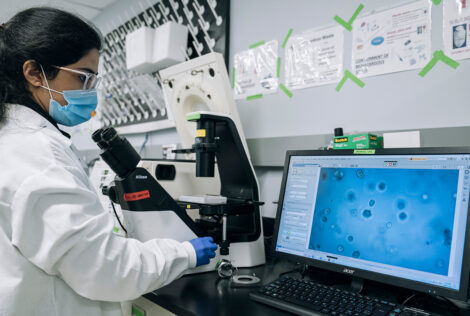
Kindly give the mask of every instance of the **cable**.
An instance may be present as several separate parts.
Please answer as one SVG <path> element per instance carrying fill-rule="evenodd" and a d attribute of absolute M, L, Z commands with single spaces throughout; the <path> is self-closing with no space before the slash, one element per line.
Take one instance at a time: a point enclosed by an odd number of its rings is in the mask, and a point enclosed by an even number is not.
<path fill-rule="evenodd" d="M 400 304 L 405 305 L 419 294 L 421 293 L 415 293 L 413 294 L 404 300 L 404 301 Z"/>
<path fill-rule="evenodd" d="M 116 218 L 119 224 L 126 234 L 127 234 L 127 231 L 121 222 L 118 215 L 116 210 L 114 206 L 114 202 L 113 202 L 110 197 L 110 199 L 109 199 L 114 212 Z"/>
<path fill-rule="evenodd" d="M 147 133 L 146 132 L 145 137 L 144 142 L 143 142 L 139 151 L 139 155 L 141 155 L 143 150 L 144 150 L 149 138 L 149 134 Z"/>
<path fill-rule="evenodd" d="M 448 304 L 451 310 L 458 313 L 460 310 L 460 308 L 453 302 L 447 298 L 442 296 L 435 295 L 431 295 L 424 293 L 414 293 L 404 300 L 401 304 L 407 306 L 405 305 L 411 301 L 411 300 L 420 296 L 426 296 L 434 298 L 438 300 L 446 301 Z"/>

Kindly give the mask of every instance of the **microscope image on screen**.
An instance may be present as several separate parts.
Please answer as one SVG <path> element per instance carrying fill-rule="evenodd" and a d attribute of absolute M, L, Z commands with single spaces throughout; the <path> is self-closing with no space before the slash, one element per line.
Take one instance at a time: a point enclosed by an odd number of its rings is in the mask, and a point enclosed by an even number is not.
<path fill-rule="evenodd" d="M 319 180 L 309 248 L 338 255 L 365 260 L 442 275 L 448 275 L 452 239 L 458 177 L 458 170 L 390 169 L 330 168 L 322 168 Z"/>

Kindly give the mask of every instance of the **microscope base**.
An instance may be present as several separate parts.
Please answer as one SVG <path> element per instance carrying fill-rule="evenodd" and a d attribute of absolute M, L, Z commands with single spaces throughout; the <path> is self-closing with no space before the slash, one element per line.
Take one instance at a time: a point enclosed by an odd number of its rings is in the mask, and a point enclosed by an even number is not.
<path fill-rule="evenodd" d="M 199 273 L 204 272 L 212 271 L 216 270 L 215 266 L 219 260 L 225 259 L 230 261 L 234 267 L 241 268 L 252 267 L 265 264 L 264 241 L 262 235 L 258 240 L 251 242 L 245 242 L 235 243 L 231 244 L 229 249 L 230 253 L 226 256 L 221 256 L 218 249 L 216 253 L 216 257 L 207 265 L 201 266 L 197 268 L 188 270 L 187 274 Z"/>

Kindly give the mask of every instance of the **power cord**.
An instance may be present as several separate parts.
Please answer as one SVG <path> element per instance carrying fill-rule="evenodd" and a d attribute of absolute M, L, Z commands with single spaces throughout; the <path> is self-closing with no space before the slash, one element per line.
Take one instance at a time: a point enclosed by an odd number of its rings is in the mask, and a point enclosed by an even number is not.
<path fill-rule="evenodd" d="M 149 134 L 147 132 L 145 135 L 145 138 L 139 150 L 139 155 L 142 155 L 142 153 L 145 148 L 149 138 Z"/>
<path fill-rule="evenodd" d="M 420 293 L 415 293 L 411 295 L 402 302 L 402 305 L 405 305 L 418 295 Z"/>
<path fill-rule="evenodd" d="M 111 198 L 109 199 L 113 210 L 116 218 L 120 226 L 127 235 L 127 231 L 126 229 L 121 222 L 118 215 L 114 205 L 114 203 L 111 199 Z"/>
<path fill-rule="evenodd" d="M 450 308 L 455 314 L 456 315 L 458 315 L 460 310 L 459 306 L 458 306 L 453 302 L 447 298 L 442 296 L 425 294 L 426 293 L 415 293 L 411 295 L 402 302 L 402 305 L 405 305 L 411 302 L 412 300 L 417 298 L 421 296 L 429 296 L 438 300 L 441 300 L 447 302 Z"/>

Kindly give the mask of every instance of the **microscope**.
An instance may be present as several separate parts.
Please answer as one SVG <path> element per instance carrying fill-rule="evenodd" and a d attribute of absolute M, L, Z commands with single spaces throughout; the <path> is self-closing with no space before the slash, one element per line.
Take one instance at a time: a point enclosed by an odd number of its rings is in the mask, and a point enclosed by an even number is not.
<path fill-rule="evenodd" d="M 236 112 L 220 111 L 216 113 L 206 111 L 188 112 L 195 107 L 187 105 L 195 102 L 199 108 L 202 99 L 207 97 L 206 109 L 213 110 L 211 103 L 227 97 L 234 104 L 225 67 L 219 67 L 223 62 L 223 58 L 213 53 L 167 69 L 169 75 L 174 67 L 176 72 L 168 82 L 173 82 L 172 93 L 166 93 L 166 100 L 173 105 L 173 113 L 179 113 L 176 122 L 179 135 L 193 136 L 191 147 L 176 152 L 194 155 L 196 160 L 142 160 L 130 143 L 112 128 L 99 129 L 91 136 L 101 150 L 100 155 L 116 175 L 114 181 L 102 191 L 115 203 L 119 204 L 123 213 L 129 236 L 144 241 L 154 238 L 169 238 L 182 241 L 204 236 L 211 236 L 219 246 L 216 257 L 210 264 L 193 269 L 190 273 L 209 271 L 214 270 L 218 261 L 222 259 L 230 260 L 235 267 L 250 267 L 265 264 L 264 243 L 260 207 L 263 203 L 259 201 L 259 188 Z M 191 196 L 206 192 L 224 200 L 215 202 L 195 200 L 180 200 L 181 193 Z M 208 92 L 214 85 L 221 85 L 225 88 Z M 184 104 L 188 109 L 174 109 L 180 104 Z M 204 75 L 212 85 L 204 87 L 205 80 Z M 189 143 L 188 137 L 182 137 L 184 145 Z M 178 127 L 185 126 L 184 134 Z M 224 80 L 216 80 L 218 75 Z M 193 175 L 188 176 L 189 169 Z M 188 127 L 193 129 L 192 134 Z"/>

